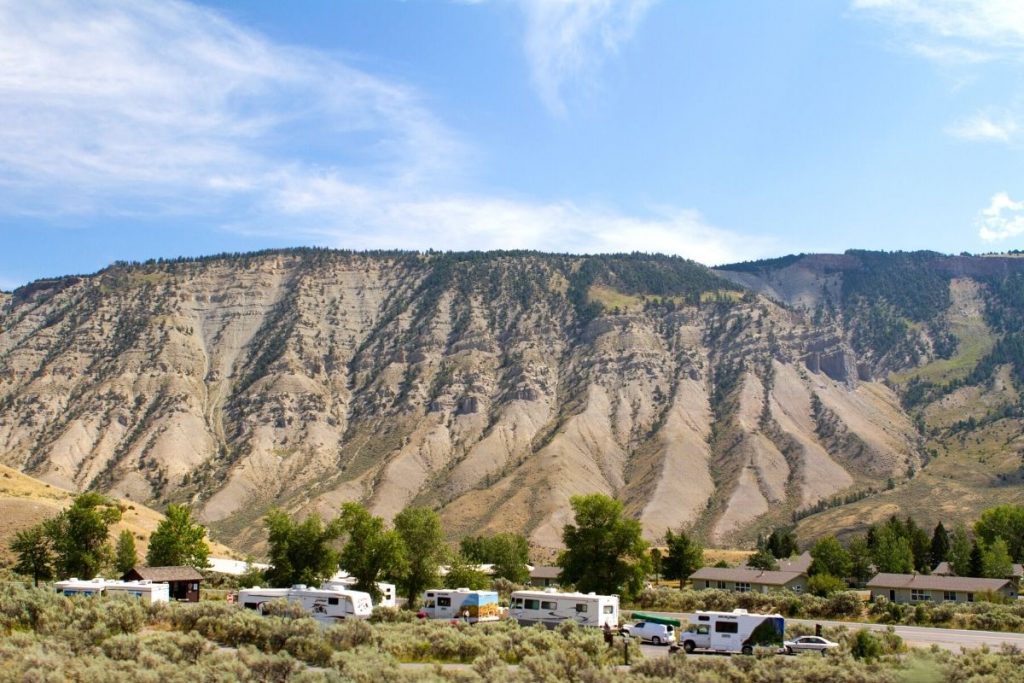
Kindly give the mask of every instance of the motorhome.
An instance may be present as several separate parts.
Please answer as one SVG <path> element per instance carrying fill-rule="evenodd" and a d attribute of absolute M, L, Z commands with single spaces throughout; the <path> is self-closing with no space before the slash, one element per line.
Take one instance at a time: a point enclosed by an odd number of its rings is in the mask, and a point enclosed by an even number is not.
<path fill-rule="evenodd" d="M 700 650 L 729 653 L 752 654 L 756 647 L 768 647 L 780 650 L 783 645 L 785 626 L 785 618 L 777 614 L 751 614 L 741 608 L 731 612 L 697 611 L 686 630 L 679 633 L 678 638 L 680 644 L 687 653 Z"/>
<path fill-rule="evenodd" d="M 67 580 L 55 582 L 54 586 L 57 593 L 67 596 L 90 596 L 102 594 L 106 588 L 107 582 L 101 578 L 87 580 L 83 580 L 76 578 L 72 578 Z"/>
<path fill-rule="evenodd" d="M 497 621 L 501 615 L 497 592 L 492 591 L 470 590 L 466 588 L 457 589 L 430 589 L 423 594 L 423 606 L 419 613 L 420 618 L 443 619 L 459 619 L 473 623 L 484 621 Z"/>
<path fill-rule="evenodd" d="M 619 598 L 615 595 L 599 595 L 592 593 L 560 593 L 552 590 L 538 591 L 529 591 L 525 590 L 512 592 L 509 614 L 522 625 L 540 623 L 553 627 L 565 621 L 574 621 L 583 626 L 602 628 L 607 624 L 612 629 L 618 628 L 619 618 Z"/>
<path fill-rule="evenodd" d="M 372 614 L 372 602 L 368 593 L 349 590 L 327 590 L 311 588 L 304 585 L 297 585 L 287 589 L 280 589 L 255 587 L 238 591 L 238 601 L 242 607 L 263 613 L 265 603 L 282 599 L 298 604 L 315 619 L 324 623 L 332 623 L 336 621 L 351 618 L 366 619 Z"/>
<path fill-rule="evenodd" d="M 137 581 L 116 581 L 106 582 L 105 593 L 110 596 L 125 595 L 136 598 L 147 604 L 152 604 L 160 602 L 169 602 L 169 585 L 165 583 L 155 583 L 144 580 Z"/>
<path fill-rule="evenodd" d="M 121 581 L 96 578 L 89 580 L 82 580 L 74 578 L 64 581 L 55 582 L 54 586 L 57 593 L 67 596 L 90 596 L 104 594 L 110 596 L 124 595 L 140 599 L 148 604 L 169 601 L 169 586 L 165 583 L 154 583 L 147 581 Z"/>
<path fill-rule="evenodd" d="M 340 572 L 321 584 L 321 589 L 326 590 L 353 590 L 356 583 L 357 579 L 343 572 Z M 397 607 L 397 592 L 395 584 L 383 582 L 377 582 L 377 587 L 381 594 L 381 598 L 376 605 L 388 607 Z"/>

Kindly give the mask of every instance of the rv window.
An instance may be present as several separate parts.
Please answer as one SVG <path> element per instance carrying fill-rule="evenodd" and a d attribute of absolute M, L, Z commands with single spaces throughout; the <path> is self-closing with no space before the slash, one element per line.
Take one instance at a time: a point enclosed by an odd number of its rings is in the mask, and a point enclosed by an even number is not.
<path fill-rule="evenodd" d="M 706 624 L 702 624 L 697 627 L 697 634 L 701 635 L 705 635 L 709 634 L 709 626 Z"/>
<path fill-rule="evenodd" d="M 613 614 L 614 612 L 614 607 L 611 605 L 605 605 L 603 608 L 603 613 L 606 614 Z"/>
<path fill-rule="evenodd" d="M 247 609 L 256 610 L 258 609 L 258 603 L 254 602 L 245 602 L 243 606 Z"/>
<path fill-rule="evenodd" d="M 715 623 L 715 633 L 728 633 L 733 634 L 738 633 L 738 622 L 733 622 L 720 621 Z"/>
<path fill-rule="evenodd" d="M 540 601 L 535 599 L 525 599 L 525 609 L 532 610 L 536 610 L 540 609 Z"/>
<path fill-rule="evenodd" d="M 699 616 L 697 621 L 701 621 L 705 622 L 710 621 L 710 617 L 706 616 Z"/>
<path fill-rule="evenodd" d="M 523 603 L 522 598 L 514 598 L 512 601 L 512 605 L 510 605 L 514 608 L 522 608 Z"/>
<path fill-rule="evenodd" d="M 445 597 L 439 596 L 437 599 L 437 605 L 440 607 L 451 607 L 451 597 Z"/>
<path fill-rule="evenodd" d="M 550 601 L 542 601 L 541 605 L 541 609 L 548 610 L 557 610 L 557 603 Z"/>
<path fill-rule="evenodd" d="M 576 612 L 579 613 L 584 613 L 588 611 L 588 605 L 585 603 L 577 603 L 576 608 Z"/>
<path fill-rule="evenodd" d="M 338 605 L 340 600 L 336 597 L 329 597 L 328 600 L 328 604 L 331 605 Z"/>

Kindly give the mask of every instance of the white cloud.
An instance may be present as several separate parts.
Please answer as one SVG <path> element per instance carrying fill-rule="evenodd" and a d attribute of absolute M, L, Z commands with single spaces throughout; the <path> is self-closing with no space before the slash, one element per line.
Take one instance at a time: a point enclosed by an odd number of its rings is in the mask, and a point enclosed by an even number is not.
<path fill-rule="evenodd" d="M 980 211 L 977 223 L 981 239 L 988 242 L 997 241 L 1024 234 L 1024 201 L 1014 201 L 1004 191 L 993 195 L 989 207 Z"/>
<path fill-rule="evenodd" d="M 608 54 L 615 54 L 623 44 L 631 38 L 638 24 L 655 0 L 518 0 L 527 22 L 524 49 L 530 66 L 533 83 L 544 105 L 555 115 L 564 115 L 567 110 L 564 98 L 566 84 L 585 82 L 594 77 L 594 73 Z"/>
<path fill-rule="evenodd" d="M 1017 51 L 1024 47 L 1024 4 L 1018 0 L 854 0 L 852 5 L 855 9 L 873 12 L 880 17 L 902 25 L 916 26 L 924 29 L 933 36 L 940 39 L 980 44 L 989 49 L 1003 48 Z M 950 56 L 948 52 L 937 51 L 935 56 Z"/>
<path fill-rule="evenodd" d="M 1019 126 L 1012 116 L 1007 113 L 999 115 L 994 115 L 987 113 L 978 113 L 971 117 L 947 128 L 946 132 L 952 136 L 970 140 L 992 140 L 1004 142 L 1010 142 L 1019 130 Z"/>
<path fill-rule="evenodd" d="M 671 207 L 635 217 L 607 207 L 456 191 L 472 150 L 430 112 L 415 89 L 374 76 L 317 52 L 281 46 L 206 9 L 171 0 L 128 0 L 0 2 L 0 213 L 36 215 L 175 215 L 245 233 L 304 238 L 319 244 L 351 248 L 464 249 L 517 248 L 581 252 L 645 250 L 675 253 L 710 264 L 769 255 L 777 245 L 712 227 L 695 212 Z M 583 76 L 599 52 L 614 51 L 630 33 L 649 2 L 525 2 L 544 83 L 557 103 L 564 79 Z"/>

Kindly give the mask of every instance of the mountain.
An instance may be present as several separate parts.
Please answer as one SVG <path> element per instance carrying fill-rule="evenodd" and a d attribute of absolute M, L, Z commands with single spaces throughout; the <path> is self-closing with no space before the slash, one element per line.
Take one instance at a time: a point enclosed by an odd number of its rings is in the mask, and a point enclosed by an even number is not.
<path fill-rule="evenodd" d="M 798 519 L 809 535 L 829 528 L 824 519 L 851 529 L 879 510 L 914 508 L 905 494 L 938 487 L 950 507 L 923 512 L 963 515 L 994 500 L 1020 500 L 1020 401 L 1024 260 L 1013 257 L 956 257 L 924 252 L 795 256 L 710 269 L 680 258 L 639 254 L 583 257 L 522 252 L 462 253 L 354 252 L 302 249 L 112 266 L 96 274 L 38 281 L 12 292 L 0 308 L 0 460 L 43 481 L 77 490 L 96 489 L 156 506 L 189 501 L 220 538 L 241 549 L 259 551 L 263 536 L 258 519 L 272 506 L 333 516 L 343 501 L 360 500 L 387 517 L 411 503 L 436 507 L 450 535 L 505 530 L 525 531 L 537 546 L 555 547 L 570 516 L 569 496 L 596 491 L 617 495 L 653 539 L 670 527 L 690 526 L 713 544 L 748 544 L 763 530 Z M 855 520 L 836 516 L 862 508 Z"/>

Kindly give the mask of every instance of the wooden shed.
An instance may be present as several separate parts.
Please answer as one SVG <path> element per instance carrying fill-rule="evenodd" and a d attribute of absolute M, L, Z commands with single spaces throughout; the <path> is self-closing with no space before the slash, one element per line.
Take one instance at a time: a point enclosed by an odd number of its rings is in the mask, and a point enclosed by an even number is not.
<path fill-rule="evenodd" d="M 169 587 L 169 599 L 179 601 L 198 602 L 200 594 L 200 584 L 203 580 L 203 576 L 194 568 L 186 566 L 171 566 L 169 567 L 136 567 L 125 573 L 122 579 L 126 581 L 141 580 L 146 580 L 156 583 L 167 583 Z"/>

